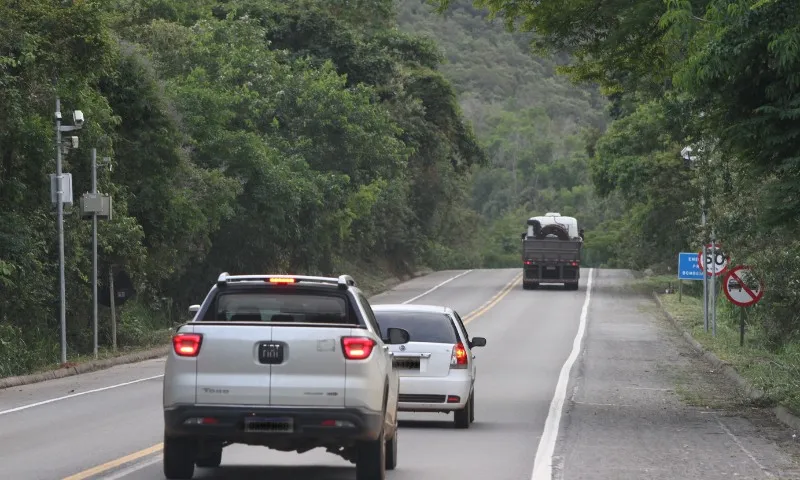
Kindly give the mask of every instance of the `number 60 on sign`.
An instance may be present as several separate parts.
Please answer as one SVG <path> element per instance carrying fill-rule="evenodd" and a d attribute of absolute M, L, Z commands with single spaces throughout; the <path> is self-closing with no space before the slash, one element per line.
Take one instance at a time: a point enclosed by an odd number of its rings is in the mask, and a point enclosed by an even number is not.
<path fill-rule="evenodd" d="M 719 244 L 716 245 L 716 249 L 712 251 L 713 244 L 708 244 L 706 247 L 706 254 L 704 257 L 700 251 L 698 254 L 698 264 L 701 270 L 710 276 L 718 276 L 726 273 L 728 268 L 729 258 L 721 249 Z M 705 259 L 704 263 L 701 259 Z"/>

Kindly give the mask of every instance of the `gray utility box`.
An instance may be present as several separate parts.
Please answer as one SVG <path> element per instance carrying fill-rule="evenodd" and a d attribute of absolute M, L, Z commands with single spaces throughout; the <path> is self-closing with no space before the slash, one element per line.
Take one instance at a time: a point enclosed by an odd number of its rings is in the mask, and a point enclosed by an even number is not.
<path fill-rule="evenodd" d="M 112 220 L 112 199 L 109 195 L 86 193 L 80 198 L 80 213 L 82 218 L 91 218 L 93 214 L 97 214 L 98 219 Z"/>
<path fill-rule="evenodd" d="M 73 203 L 72 177 L 70 173 L 62 173 L 62 202 L 64 206 L 71 207 Z M 51 202 L 54 207 L 57 207 L 58 178 L 56 174 L 50 174 L 51 196 Z"/>

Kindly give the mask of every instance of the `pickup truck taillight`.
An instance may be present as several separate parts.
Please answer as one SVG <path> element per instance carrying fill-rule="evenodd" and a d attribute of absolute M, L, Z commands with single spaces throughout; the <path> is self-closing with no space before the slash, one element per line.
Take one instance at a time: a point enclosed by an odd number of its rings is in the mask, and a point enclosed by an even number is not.
<path fill-rule="evenodd" d="M 370 338 L 366 337 L 342 337 L 341 341 L 344 355 L 347 360 L 360 360 L 368 358 L 376 344 L 376 342 Z"/>
<path fill-rule="evenodd" d="M 174 350 L 176 355 L 184 357 L 195 357 L 198 355 L 202 342 L 202 334 L 186 333 L 180 333 L 173 336 L 172 341 Z"/>
<path fill-rule="evenodd" d="M 451 357 L 451 369 L 462 369 L 467 368 L 468 361 L 467 360 L 467 351 L 462 343 L 457 343 L 459 344 L 454 345 Z"/>

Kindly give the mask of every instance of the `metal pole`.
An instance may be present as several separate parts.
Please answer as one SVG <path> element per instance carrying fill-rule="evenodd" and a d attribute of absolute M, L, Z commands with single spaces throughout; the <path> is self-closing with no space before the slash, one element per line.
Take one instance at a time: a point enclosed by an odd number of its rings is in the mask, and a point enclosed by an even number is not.
<path fill-rule="evenodd" d="M 98 359 L 98 266 L 98 257 L 97 212 L 92 214 L 92 261 L 93 269 L 92 278 L 93 312 L 93 348 L 94 358 Z M 92 163 L 92 194 L 97 195 L 97 167 L 96 148 L 93 148 L 91 153 Z"/>
<path fill-rule="evenodd" d="M 745 308 L 740 307 L 740 346 L 744 346 L 745 323 Z"/>
<path fill-rule="evenodd" d="M 65 282 L 65 260 L 64 245 L 63 206 L 63 184 L 61 132 L 60 103 L 60 98 L 56 97 L 56 145 L 57 155 L 56 166 L 57 210 L 57 218 L 59 249 L 59 284 L 60 306 L 61 353 L 61 364 L 67 363 L 66 327 Z"/>
<path fill-rule="evenodd" d="M 706 251 L 705 236 L 703 236 L 702 258 L 701 263 L 703 267 L 703 306 L 704 328 L 705 332 L 708 332 L 709 328 L 708 307 L 708 281 L 706 257 L 707 252 Z M 706 224 L 705 203 L 704 197 L 701 200 L 701 223 L 703 227 L 703 231 Z"/>
<path fill-rule="evenodd" d="M 115 299 L 115 294 L 113 272 L 113 264 L 109 268 L 109 275 L 110 297 L 111 318 L 112 336 L 112 349 L 115 353 L 117 349 L 117 335 L 116 322 Z"/>
<path fill-rule="evenodd" d="M 712 330 L 712 335 L 716 338 L 716 306 L 717 302 L 716 281 L 716 273 L 717 267 L 716 258 L 718 252 L 715 241 L 716 241 L 713 229 L 712 230 L 711 238 L 712 248 L 712 266 L 711 287 L 710 291 L 711 295 L 711 308 Z"/>

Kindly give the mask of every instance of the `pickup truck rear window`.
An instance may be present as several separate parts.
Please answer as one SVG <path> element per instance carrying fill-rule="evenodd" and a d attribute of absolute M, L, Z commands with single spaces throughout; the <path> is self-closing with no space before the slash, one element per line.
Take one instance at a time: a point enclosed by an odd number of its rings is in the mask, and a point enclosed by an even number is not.
<path fill-rule="evenodd" d="M 444 313 L 420 312 L 398 312 L 376 311 L 375 315 L 379 324 L 383 338 L 387 337 L 387 328 L 403 328 L 409 332 L 410 342 L 439 343 L 454 344 L 458 343 L 457 333 L 451 319 Z"/>
<path fill-rule="evenodd" d="M 348 301 L 341 296 L 303 293 L 297 292 L 233 291 L 219 293 L 210 306 L 203 319 L 205 321 L 236 321 L 259 322 L 353 324 L 352 317 L 348 313 Z"/>

